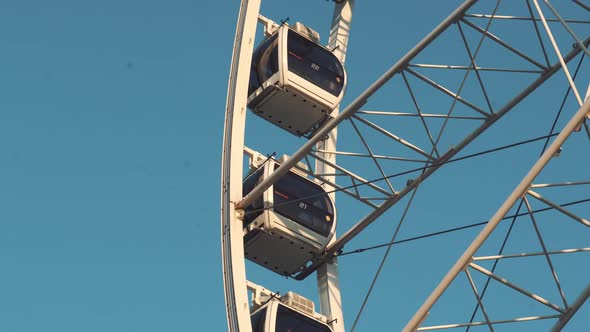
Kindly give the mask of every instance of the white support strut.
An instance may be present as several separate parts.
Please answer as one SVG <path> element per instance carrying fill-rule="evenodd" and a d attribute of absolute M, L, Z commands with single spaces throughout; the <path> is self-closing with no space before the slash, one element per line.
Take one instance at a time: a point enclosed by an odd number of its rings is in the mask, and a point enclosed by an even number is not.
<path fill-rule="evenodd" d="M 334 332 L 344 332 L 344 320 L 339 282 L 338 263 L 336 257 L 322 266 L 317 270 L 317 281 L 321 312 L 325 316 L 331 321 L 331 326 Z M 354 0 L 349 0 L 336 4 L 334 11 L 330 32 L 328 47 L 332 49 L 337 58 L 344 64 L 349 38 Z M 331 151 L 336 151 L 337 133 L 337 127 L 329 132 L 325 140 L 318 142 L 316 147 L 318 150 Z M 318 160 L 315 166 L 316 173 L 323 174 L 334 174 L 334 168 L 329 165 Z M 336 155 L 328 152 L 319 152 L 319 156 L 324 159 L 333 164 L 335 163 Z M 335 176 L 325 176 L 329 182 L 335 183 Z M 330 192 L 334 189 L 329 184 L 325 184 L 324 189 Z M 337 107 L 332 113 L 333 116 L 337 115 L 339 111 Z M 331 198 L 335 203 L 335 193 L 331 192 Z M 336 233 L 331 241 L 335 241 Z"/>

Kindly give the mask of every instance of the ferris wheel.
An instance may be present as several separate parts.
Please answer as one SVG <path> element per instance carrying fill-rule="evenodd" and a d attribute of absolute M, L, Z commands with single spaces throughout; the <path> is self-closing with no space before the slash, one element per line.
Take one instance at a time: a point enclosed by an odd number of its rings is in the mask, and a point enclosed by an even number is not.
<path fill-rule="evenodd" d="M 576 317 L 590 295 L 590 91 L 590 4 L 580 0 L 464 1 L 406 53 L 392 58 L 386 70 L 374 64 L 391 48 L 381 45 L 365 52 L 355 50 L 353 10 L 356 23 L 359 8 L 377 4 L 347 0 L 334 1 L 327 44 L 321 43 L 321 34 L 306 22 L 293 22 L 261 12 L 261 0 L 241 0 L 229 79 L 222 160 L 221 199 L 221 240 L 225 297 L 229 332 L 331 332 L 381 330 L 425 331 L 446 329 L 462 331 L 559 331 L 589 323 Z M 361 73 L 376 73 L 372 83 L 354 85 Z M 387 306 L 371 307 L 371 299 L 379 298 Z M 362 285 L 347 276 L 363 277 Z M 284 289 L 274 288 L 278 279 Z"/>

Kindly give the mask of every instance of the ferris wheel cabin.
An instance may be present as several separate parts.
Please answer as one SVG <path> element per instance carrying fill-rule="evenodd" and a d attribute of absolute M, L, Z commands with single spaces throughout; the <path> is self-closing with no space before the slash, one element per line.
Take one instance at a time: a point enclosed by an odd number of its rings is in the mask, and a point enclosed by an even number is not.
<path fill-rule="evenodd" d="M 291 27 L 285 24 L 278 28 L 276 32 L 262 42 L 253 53 L 248 94 L 248 107 L 257 115 L 297 136 L 309 136 L 330 118 L 330 113 L 335 109 L 342 99 L 346 85 L 346 74 L 342 64 L 334 54 L 318 43 L 319 37 L 315 32 L 298 23 Z"/>
<path fill-rule="evenodd" d="M 245 208 L 244 223 L 244 242 L 246 258 L 279 274 L 289 276 L 301 270 L 310 259 L 323 251 L 334 234 L 336 225 L 336 215 L 333 201 L 321 186 L 308 178 L 303 174 L 299 174 L 294 171 L 289 171 L 269 188 L 249 206 Z M 270 159 L 244 179 L 243 184 L 243 191 L 244 195 L 250 192 L 279 166 L 279 162 L 274 159 Z"/>
<path fill-rule="evenodd" d="M 280 298 L 272 298 L 263 305 L 255 310 L 251 315 L 252 331 L 255 332 L 332 332 L 330 326 L 326 324 L 325 317 L 319 317 L 314 311 L 314 307 L 312 302 L 291 292 Z M 296 302 L 292 302 L 295 298 Z"/>

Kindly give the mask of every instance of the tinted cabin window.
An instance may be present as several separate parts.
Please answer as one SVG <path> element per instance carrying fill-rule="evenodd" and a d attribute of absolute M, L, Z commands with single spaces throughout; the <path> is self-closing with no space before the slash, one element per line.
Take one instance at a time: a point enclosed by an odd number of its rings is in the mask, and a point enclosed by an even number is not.
<path fill-rule="evenodd" d="M 333 224 L 334 214 L 332 204 L 326 193 L 320 186 L 301 177 L 291 172 L 289 172 L 276 182 L 273 187 L 274 193 L 273 197 L 274 201 L 273 210 L 277 213 L 304 226 L 325 237 L 329 234 Z"/>
<path fill-rule="evenodd" d="M 288 29 L 288 67 L 290 71 L 304 78 L 336 96 L 340 94 L 343 88 L 344 80 L 344 71 L 342 65 L 333 54 L 319 45 Z"/>
<path fill-rule="evenodd" d="M 277 313 L 276 322 L 275 332 L 331 332 L 329 327 L 321 323 L 307 317 L 302 314 L 280 305 L 277 309 Z"/>
<path fill-rule="evenodd" d="M 278 71 L 278 44 L 277 33 L 261 43 L 255 51 L 253 55 L 250 76 L 248 95 L 252 93 L 274 74 Z"/>
<path fill-rule="evenodd" d="M 258 311 L 254 314 L 251 317 L 252 331 L 255 332 L 265 332 L 264 327 L 265 320 L 266 316 L 266 313 L 267 309 L 265 308 Z"/>
<path fill-rule="evenodd" d="M 263 207 L 263 198 L 261 194 L 252 204 L 245 208 L 244 222 L 244 226 L 246 226 L 256 219 L 260 215 L 264 212 Z M 246 178 L 243 182 L 243 195 L 250 193 L 255 187 L 263 173 L 264 169 L 265 168 L 261 167 L 253 173 L 246 177 Z"/>

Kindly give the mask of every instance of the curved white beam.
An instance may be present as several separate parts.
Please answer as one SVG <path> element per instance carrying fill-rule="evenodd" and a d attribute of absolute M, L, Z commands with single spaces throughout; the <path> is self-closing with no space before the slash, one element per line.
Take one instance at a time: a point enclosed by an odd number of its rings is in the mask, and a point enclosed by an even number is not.
<path fill-rule="evenodd" d="M 243 171 L 242 167 L 247 97 L 247 91 L 258 16 L 261 0 L 242 0 L 237 25 L 230 71 L 226 108 L 222 161 L 221 206 L 221 234 L 224 288 L 228 327 L 228 331 L 233 332 L 252 332 L 251 328 L 243 243 L 243 224 L 236 214 L 233 203 L 240 200 L 242 196 L 242 181 Z"/>

